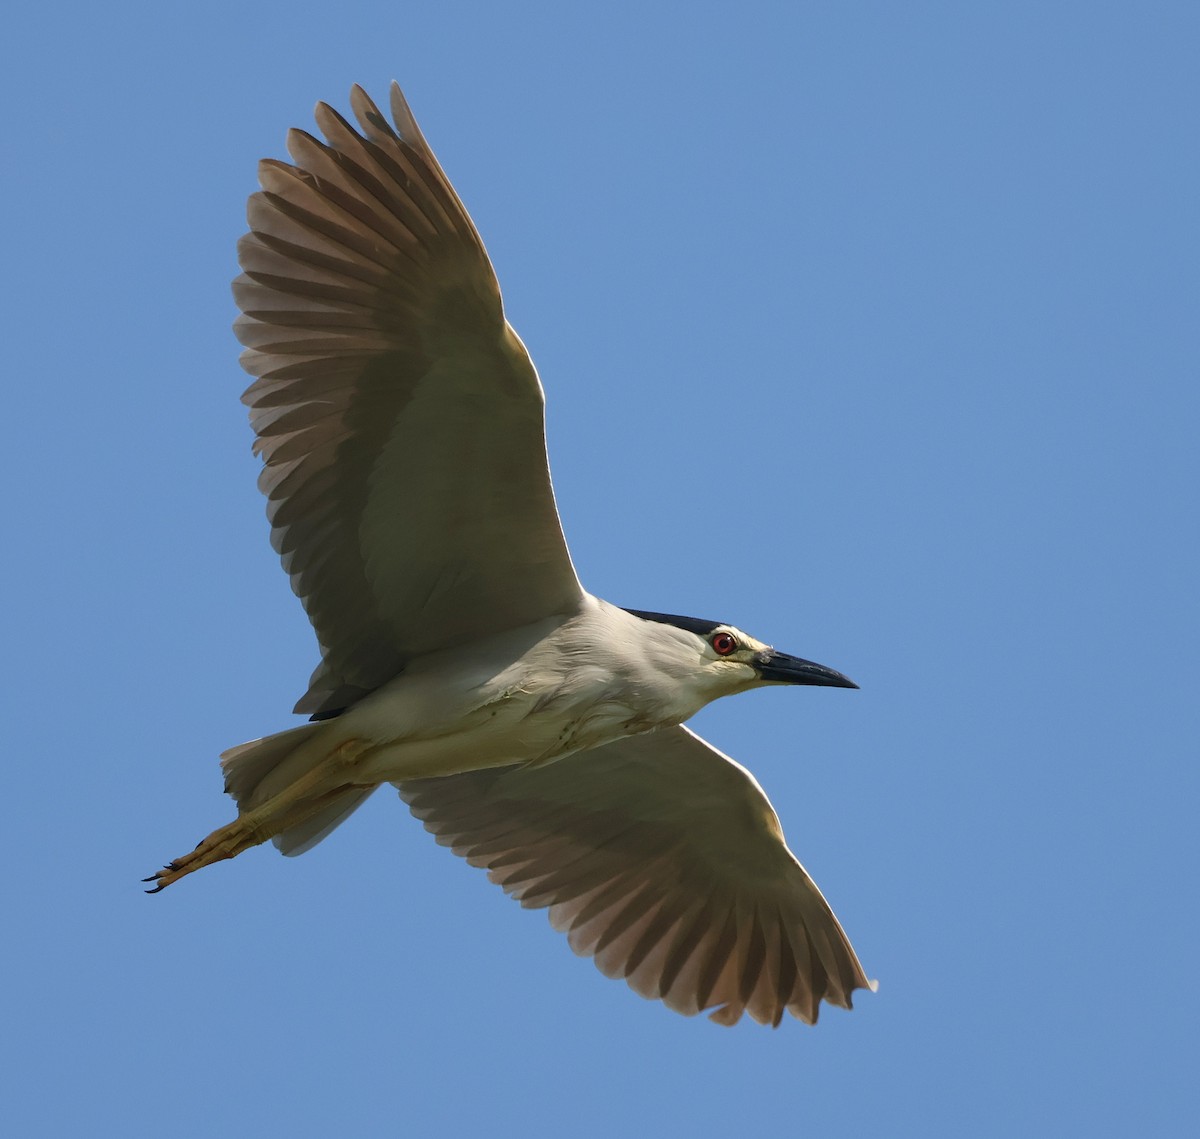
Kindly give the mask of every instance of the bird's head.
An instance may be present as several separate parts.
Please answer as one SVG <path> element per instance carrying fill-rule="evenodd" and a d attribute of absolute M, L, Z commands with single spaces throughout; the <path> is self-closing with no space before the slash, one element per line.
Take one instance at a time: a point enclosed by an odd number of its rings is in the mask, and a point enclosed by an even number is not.
<path fill-rule="evenodd" d="M 701 619 L 647 611 L 626 610 L 634 616 L 680 632 L 672 634 L 673 648 L 681 649 L 688 677 L 712 692 L 708 699 L 768 684 L 806 685 L 857 688 L 856 684 L 844 675 L 823 665 L 778 651 L 732 625 Z"/>

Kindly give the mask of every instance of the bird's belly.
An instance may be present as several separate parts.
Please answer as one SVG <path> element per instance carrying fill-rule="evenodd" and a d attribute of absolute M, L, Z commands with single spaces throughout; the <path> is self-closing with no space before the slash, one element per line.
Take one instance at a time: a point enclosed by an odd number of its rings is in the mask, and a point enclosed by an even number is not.
<path fill-rule="evenodd" d="M 370 706 L 355 710 L 340 719 L 347 736 L 365 737 L 375 742 L 358 763 L 354 781 L 366 784 L 448 775 L 471 770 L 521 763 L 540 764 L 659 726 L 619 702 L 604 698 L 604 693 L 575 692 L 573 699 L 550 698 L 523 691 L 498 690 L 472 705 L 465 701 L 438 708 L 434 701 L 421 701 L 422 692 L 413 688 L 396 691 L 390 701 L 386 692 Z"/>
<path fill-rule="evenodd" d="M 571 622 L 545 621 L 457 649 L 446 650 L 411 662 L 403 673 L 332 721 L 328 741 L 336 747 L 343 741 L 356 743 L 353 780 L 363 785 L 443 775 L 519 763 L 542 763 L 681 720 L 676 709 L 666 707 L 651 678 L 631 673 L 626 660 L 601 653 L 588 643 L 581 649 Z"/>

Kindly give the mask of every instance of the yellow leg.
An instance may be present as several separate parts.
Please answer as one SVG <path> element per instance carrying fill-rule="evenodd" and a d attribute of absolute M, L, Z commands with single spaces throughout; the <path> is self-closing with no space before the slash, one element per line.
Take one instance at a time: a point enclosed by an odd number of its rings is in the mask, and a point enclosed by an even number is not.
<path fill-rule="evenodd" d="M 213 863 L 231 858 L 302 822 L 326 806 L 332 797 L 339 795 L 353 782 L 337 776 L 357 761 L 371 747 L 365 740 L 351 740 L 343 743 L 302 777 L 259 806 L 243 813 L 234 821 L 214 831 L 191 852 L 168 863 L 163 869 L 142 881 L 155 884 L 146 893 L 157 893 L 182 877 Z"/>

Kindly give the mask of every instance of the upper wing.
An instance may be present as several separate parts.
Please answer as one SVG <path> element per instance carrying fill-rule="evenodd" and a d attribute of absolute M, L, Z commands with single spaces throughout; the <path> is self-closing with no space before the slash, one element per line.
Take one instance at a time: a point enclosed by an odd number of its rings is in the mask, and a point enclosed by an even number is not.
<path fill-rule="evenodd" d="M 490 878 L 528 907 L 549 907 L 549 918 L 579 954 L 592 955 L 605 975 L 625 978 L 634 990 L 688 1016 L 717 1005 L 711 1019 L 733 1025 L 745 1010 L 760 1023 L 779 1024 L 785 1010 L 808 1023 L 816 1022 L 820 999 L 849 1009 L 853 989 L 872 987 L 839 923 L 810 877 L 785 845 L 776 814 L 751 774 L 681 725 L 631 737 L 539 767 L 508 767 L 398 783 L 401 796 L 441 844 L 490 871 Z"/>
<path fill-rule="evenodd" d="M 572 610 L 582 595 L 558 522 L 545 453 L 542 390 L 522 342 L 505 322 L 498 284 L 478 233 L 420 132 L 397 86 L 392 87 L 393 128 L 358 86 L 350 94 L 362 136 L 331 108 L 319 103 L 315 118 L 328 143 L 296 129 L 287 138 L 295 166 L 268 159 L 259 165 L 262 190 L 248 200 L 249 232 L 238 245 L 243 273 L 234 284 L 244 368 L 258 378 L 244 394 L 265 466 L 259 485 L 267 495 L 273 542 L 317 632 L 324 657 L 296 711 L 317 712 L 341 709 L 392 678 L 413 656 Z"/>

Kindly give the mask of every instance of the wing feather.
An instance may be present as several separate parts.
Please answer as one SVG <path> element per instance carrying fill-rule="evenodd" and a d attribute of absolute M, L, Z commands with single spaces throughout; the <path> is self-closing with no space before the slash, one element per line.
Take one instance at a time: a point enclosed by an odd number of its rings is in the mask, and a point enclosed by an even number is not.
<path fill-rule="evenodd" d="M 264 467 L 258 484 L 267 498 L 273 543 L 316 630 L 323 659 L 296 711 L 332 713 L 389 681 L 411 657 L 574 610 L 583 596 L 561 534 L 546 462 L 541 387 L 524 347 L 505 321 L 497 280 L 475 228 L 395 87 L 392 92 L 393 127 L 360 88 L 350 92 L 358 129 L 324 103 L 314 113 L 324 140 L 298 128 L 287 135 L 292 163 L 267 159 L 259 165 L 260 190 L 248 202 L 249 233 L 238 242 L 242 274 L 234 284 L 243 367 L 256 379 L 245 394 Z"/>
<path fill-rule="evenodd" d="M 813 1024 L 821 1001 L 849 1008 L 854 989 L 872 987 L 840 925 L 814 883 L 786 846 L 775 814 L 754 777 L 685 728 L 677 727 L 634 736 L 543 766 L 492 769 L 396 784 L 411 810 L 442 843 L 490 872 L 489 877 L 527 907 L 544 909 L 578 954 L 591 956 L 604 974 L 625 979 L 635 991 L 690 1016 L 707 1008 L 718 1023 L 733 1024 L 746 1012 L 759 1023 L 778 1025 L 785 1012 Z"/>

